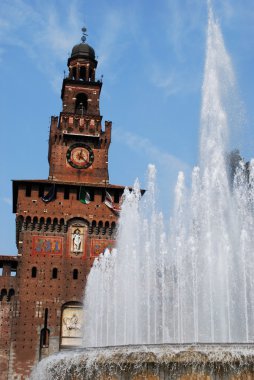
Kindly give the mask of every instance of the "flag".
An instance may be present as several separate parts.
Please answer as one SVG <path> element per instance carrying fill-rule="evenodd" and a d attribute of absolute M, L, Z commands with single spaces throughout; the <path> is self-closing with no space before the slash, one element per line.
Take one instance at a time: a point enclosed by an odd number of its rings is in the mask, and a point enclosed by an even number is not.
<path fill-rule="evenodd" d="M 82 187 L 80 187 L 79 199 L 81 203 L 85 204 L 89 204 L 90 202 L 90 194 L 86 191 L 85 187 L 80 186 Z"/>
<path fill-rule="evenodd" d="M 120 206 L 118 207 L 114 207 L 113 210 L 118 217 L 120 215 L 121 207 Z"/>
<path fill-rule="evenodd" d="M 110 194 L 106 191 L 104 203 L 107 204 L 105 205 L 111 209 L 113 209 L 113 200 Z"/>
<path fill-rule="evenodd" d="M 55 199 L 55 184 L 53 184 L 49 191 L 46 195 L 41 197 L 42 201 L 46 203 L 50 202 Z"/>
<path fill-rule="evenodd" d="M 113 200 L 110 194 L 106 191 L 104 203 L 106 204 L 106 206 L 113 210 L 117 215 L 119 215 L 121 210 L 121 207 L 120 206 L 116 207 L 113 202 Z"/>

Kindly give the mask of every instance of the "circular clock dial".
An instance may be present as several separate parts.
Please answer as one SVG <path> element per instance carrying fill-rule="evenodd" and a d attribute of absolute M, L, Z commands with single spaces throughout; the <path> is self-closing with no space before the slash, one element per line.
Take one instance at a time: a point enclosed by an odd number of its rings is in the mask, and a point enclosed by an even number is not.
<path fill-rule="evenodd" d="M 89 167 L 92 163 L 94 159 L 94 155 L 92 150 L 88 145 L 81 143 L 76 143 L 71 146 L 68 150 L 66 155 L 67 161 L 72 167 L 79 169 L 85 169 Z"/>

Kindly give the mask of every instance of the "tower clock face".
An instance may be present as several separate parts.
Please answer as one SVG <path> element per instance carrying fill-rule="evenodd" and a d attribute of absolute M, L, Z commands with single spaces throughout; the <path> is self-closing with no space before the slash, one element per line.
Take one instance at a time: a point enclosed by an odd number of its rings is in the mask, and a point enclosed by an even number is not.
<path fill-rule="evenodd" d="M 73 168 L 80 169 L 85 169 L 92 165 L 94 159 L 94 155 L 92 149 L 87 145 L 83 143 L 78 143 L 71 145 L 68 150 L 66 155 L 67 161 Z"/>

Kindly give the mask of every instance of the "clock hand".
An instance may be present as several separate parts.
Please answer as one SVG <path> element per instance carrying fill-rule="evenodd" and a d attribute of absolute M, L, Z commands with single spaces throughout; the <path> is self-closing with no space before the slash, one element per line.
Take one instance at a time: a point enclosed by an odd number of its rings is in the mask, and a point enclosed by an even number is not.
<path fill-rule="evenodd" d="M 84 158 L 82 150 L 81 149 L 78 155 L 78 159 L 80 160 Z"/>

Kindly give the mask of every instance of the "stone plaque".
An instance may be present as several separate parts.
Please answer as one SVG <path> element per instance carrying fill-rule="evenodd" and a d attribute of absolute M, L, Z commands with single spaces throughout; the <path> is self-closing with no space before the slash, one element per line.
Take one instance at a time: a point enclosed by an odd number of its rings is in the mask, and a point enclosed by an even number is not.
<path fill-rule="evenodd" d="M 62 320 L 61 341 L 61 345 L 64 346 L 78 346 L 82 345 L 82 337 L 83 315 L 83 309 L 79 306 L 69 306 L 65 308 L 64 309 L 62 315 Z"/>

